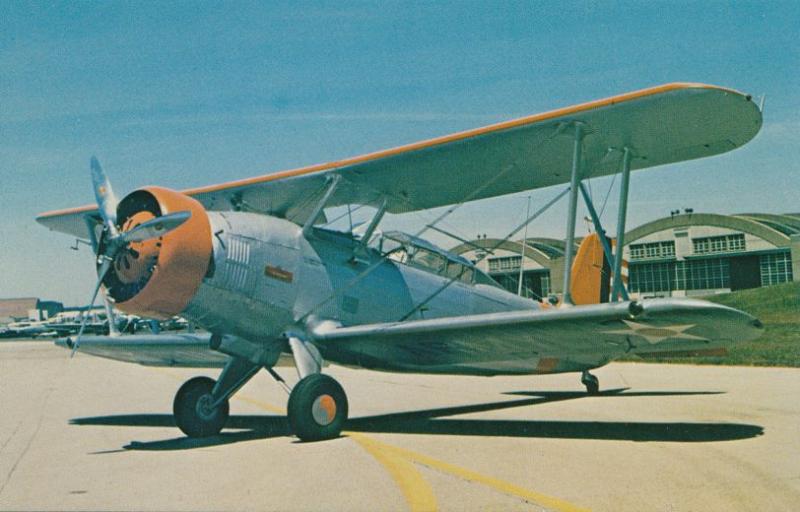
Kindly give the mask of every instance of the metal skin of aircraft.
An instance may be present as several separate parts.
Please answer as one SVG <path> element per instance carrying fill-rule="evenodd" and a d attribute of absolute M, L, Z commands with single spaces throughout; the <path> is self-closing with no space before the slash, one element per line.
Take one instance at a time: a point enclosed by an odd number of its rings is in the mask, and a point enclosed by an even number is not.
<path fill-rule="evenodd" d="M 728 89 L 696 84 L 671 84 L 352 159 L 232 183 L 181 192 L 146 186 L 117 201 L 98 161 L 92 159 L 92 173 L 97 205 L 41 214 L 36 220 L 51 229 L 89 238 L 97 253 L 98 280 L 91 303 L 103 287 L 105 298 L 125 313 L 164 319 L 179 314 L 208 333 L 113 336 L 81 336 L 57 340 L 57 344 L 94 355 L 154 366 L 223 367 L 217 381 L 201 376 L 185 382 L 175 396 L 173 410 L 178 427 L 190 437 L 217 435 L 227 422 L 229 398 L 262 368 L 282 382 L 274 367 L 293 361 L 300 379 L 290 392 L 287 411 L 292 430 L 304 442 L 338 437 L 348 416 L 348 400 L 341 385 L 322 371 L 324 361 L 374 370 L 467 375 L 498 375 L 579 372 L 589 393 L 598 392 L 599 382 L 589 371 L 625 354 L 651 355 L 716 353 L 731 344 L 760 336 L 762 324 L 746 313 L 693 298 L 630 300 L 619 278 L 606 298 L 597 293 L 593 304 L 575 305 L 574 290 L 598 283 L 572 282 L 587 262 L 573 252 L 576 207 L 582 179 L 619 172 L 622 176 L 617 247 L 622 247 L 630 170 L 721 153 L 746 143 L 760 130 L 761 113 L 748 96 Z M 505 291 L 470 262 L 414 236 L 394 232 L 375 235 L 383 214 L 462 204 L 471 200 L 570 182 L 569 193 L 564 296 L 560 307 L 550 307 Z M 346 204 L 372 205 L 378 209 L 362 236 L 319 228 L 325 208 Z M 603 250 L 618 276 L 621 259 L 598 228 Z M 588 195 L 583 194 L 597 227 L 601 228 Z"/>

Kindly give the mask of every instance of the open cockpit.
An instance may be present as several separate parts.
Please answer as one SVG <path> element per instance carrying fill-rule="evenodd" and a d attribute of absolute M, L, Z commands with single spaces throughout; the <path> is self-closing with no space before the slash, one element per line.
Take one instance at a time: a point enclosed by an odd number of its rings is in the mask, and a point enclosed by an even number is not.
<path fill-rule="evenodd" d="M 498 283 L 479 269 L 469 260 L 445 250 L 424 239 L 399 231 L 389 231 L 383 233 L 379 241 L 377 248 L 384 257 L 396 262 L 469 284 L 483 284 L 500 287 Z"/>

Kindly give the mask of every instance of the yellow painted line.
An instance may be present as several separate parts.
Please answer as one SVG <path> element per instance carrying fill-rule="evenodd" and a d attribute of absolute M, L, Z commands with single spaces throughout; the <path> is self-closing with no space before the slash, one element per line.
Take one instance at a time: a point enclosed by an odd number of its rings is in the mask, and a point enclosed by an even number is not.
<path fill-rule="evenodd" d="M 389 446 L 374 440 L 362 434 L 348 432 L 348 436 L 354 440 L 380 463 L 389 473 L 398 485 L 412 512 L 433 511 L 438 510 L 435 496 L 430 486 L 411 461 L 404 457 L 400 456 Z"/>
<path fill-rule="evenodd" d="M 286 415 L 286 409 L 278 407 L 268 403 L 252 398 L 242 394 L 236 393 L 233 397 L 242 401 L 261 408 L 269 412 L 277 414 Z"/>
<path fill-rule="evenodd" d="M 501 492 L 550 509 L 562 512 L 584 512 L 588 510 L 560 499 L 532 491 L 511 483 L 489 476 L 412 451 L 384 443 L 379 443 L 383 449 L 392 452 L 413 462 L 441 471 L 451 474 L 466 480 L 482 484 L 495 489 Z M 351 437 L 356 434 L 348 433 Z M 379 442 L 372 440 L 373 444 Z"/>
<path fill-rule="evenodd" d="M 412 512 L 431 511 L 438 510 L 436 499 L 431 487 L 418 470 L 414 467 L 415 463 L 473 482 L 485 485 L 498 491 L 559 512 L 585 512 L 589 510 L 560 499 L 526 489 L 520 486 L 455 465 L 434 458 L 423 454 L 378 441 L 364 434 L 348 431 L 347 435 L 355 441 L 380 463 L 389 473 L 400 489 Z M 286 414 L 285 409 L 248 396 L 242 393 L 236 393 L 234 398 L 276 414 Z M 167 369 L 154 368 L 176 379 L 183 377 Z"/>
<path fill-rule="evenodd" d="M 429 484 L 413 464 L 407 459 L 398 455 L 384 447 L 384 445 L 361 434 L 347 433 L 353 439 L 383 466 L 395 481 L 400 489 L 412 512 L 425 512 L 438 510 L 435 496 Z M 286 409 L 258 400 L 241 393 L 236 393 L 234 398 L 277 414 L 286 414 Z"/>

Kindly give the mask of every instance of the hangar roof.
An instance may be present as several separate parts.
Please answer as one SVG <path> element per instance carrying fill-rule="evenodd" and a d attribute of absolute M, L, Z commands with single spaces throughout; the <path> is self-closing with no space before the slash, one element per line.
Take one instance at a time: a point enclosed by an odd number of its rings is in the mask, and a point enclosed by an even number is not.
<path fill-rule="evenodd" d="M 751 213 L 733 215 L 734 217 L 745 218 L 754 220 L 779 231 L 789 236 L 800 233 L 800 216 L 794 216 L 790 214 L 773 214 Z"/>
<path fill-rule="evenodd" d="M 790 245 L 790 237 L 794 234 L 800 234 L 800 218 L 793 215 L 763 214 L 748 214 L 726 215 L 707 213 L 688 213 L 663 218 L 641 225 L 626 233 L 625 245 L 628 244 L 653 233 L 673 228 L 693 226 L 712 226 L 744 232 L 763 239 L 777 247 L 786 247 Z"/>
<path fill-rule="evenodd" d="M 651 234 L 668 229 L 692 226 L 713 226 L 745 232 L 763 239 L 777 247 L 789 247 L 792 236 L 800 235 L 800 213 L 773 214 L 765 213 L 746 213 L 730 215 L 707 213 L 690 213 L 661 218 L 641 225 L 627 232 L 625 240 L 626 245 Z M 548 265 L 552 260 L 564 257 L 565 241 L 549 238 L 526 238 L 526 256 L 543 265 Z M 523 250 L 520 241 L 506 241 L 501 243 L 499 239 L 485 239 L 472 240 L 469 244 L 460 244 L 451 249 L 453 253 L 462 254 L 475 249 L 475 245 L 489 249 L 499 244 L 497 248 L 519 253 Z M 576 239 L 576 245 L 580 243 L 580 239 Z"/>

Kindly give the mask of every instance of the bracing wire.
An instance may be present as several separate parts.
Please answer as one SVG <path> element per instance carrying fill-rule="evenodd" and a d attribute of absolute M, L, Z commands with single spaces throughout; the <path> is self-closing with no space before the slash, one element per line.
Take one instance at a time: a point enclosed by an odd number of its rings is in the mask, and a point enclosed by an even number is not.
<path fill-rule="evenodd" d="M 606 193 L 602 206 L 598 215 L 598 218 L 602 218 L 603 214 L 615 182 L 617 175 L 617 173 L 615 173 L 612 178 L 612 180 Z"/>
<path fill-rule="evenodd" d="M 478 257 L 474 264 L 478 263 L 487 257 L 521 230 L 536 218 L 543 213 L 564 196 L 568 192 L 570 187 L 567 187 L 531 216 L 527 217 L 524 222 L 519 225 L 505 237 L 496 243 L 483 254 Z M 417 311 L 437 296 L 456 281 L 460 279 L 461 273 L 453 277 L 442 285 L 442 286 L 418 304 L 401 318 L 400 321 L 406 320 Z"/>
<path fill-rule="evenodd" d="M 495 183 L 516 167 L 517 163 L 512 162 L 471 192 L 463 197 L 459 202 L 450 206 L 441 214 L 435 218 L 432 222 L 428 223 L 412 236 L 419 237 L 429 229 L 442 221 L 462 206 L 475 198 L 482 192 Z M 377 269 L 388 259 L 388 255 L 383 255 L 378 260 L 371 264 L 364 270 L 342 286 L 335 290 L 325 298 L 309 308 L 306 312 L 299 316 L 298 321 L 304 320 L 334 299 L 344 293 Z M 410 206 L 412 211 L 417 211 L 426 209 L 414 204 L 411 199 L 392 195 L 393 198 Z M 557 136 L 559 132 L 554 132 L 550 137 L 545 137 L 530 149 L 534 151 Z M 385 192 L 359 182 L 358 186 L 367 186 L 377 193 L 377 197 L 386 196 Z M 513 236 L 521 227 L 514 231 L 508 236 Z M 558 198 L 562 197 L 566 192 L 565 190 Z M 433 297 L 429 297 L 425 302 L 429 301 Z"/>

